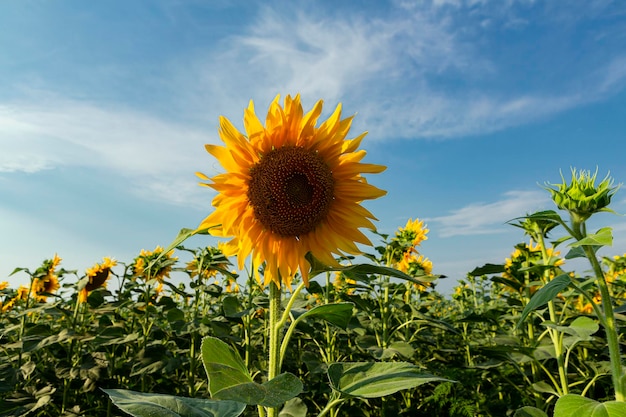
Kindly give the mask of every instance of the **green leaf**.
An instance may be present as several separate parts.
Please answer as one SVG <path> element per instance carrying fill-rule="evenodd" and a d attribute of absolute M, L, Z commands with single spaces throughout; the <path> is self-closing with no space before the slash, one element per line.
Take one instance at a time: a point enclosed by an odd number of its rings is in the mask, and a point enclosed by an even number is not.
<path fill-rule="evenodd" d="M 488 263 L 480 267 L 476 268 L 469 273 L 469 275 L 474 276 L 478 276 L 494 274 L 499 274 L 505 271 L 504 265 L 500 264 L 494 264 Z"/>
<path fill-rule="evenodd" d="M 546 324 L 547 327 L 551 327 L 556 329 L 559 331 L 569 335 L 576 336 L 582 341 L 585 340 L 591 340 L 591 335 L 592 335 L 599 330 L 599 326 L 597 322 L 591 318 L 584 316 L 580 316 L 575 319 L 569 326 L 559 326 L 552 324 Z"/>
<path fill-rule="evenodd" d="M 278 417 L 306 417 L 308 409 L 305 403 L 300 399 L 298 398 L 294 398 L 286 402 L 284 406 L 279 413 Z"/>
<path fill-rule="evenodd" d="M 302 382 L 294 375 L 290 373 L 284 373 L 263 384 L 251 382 L 231 386 L 213 394 L 214 399 L 240 401 L 250 405 L 261 405 L 267 407 L 278 407 L 282 405 L 287 401 L 295 397 L 301 393 L 303 388 Z"/>
<path fill-rule="evenodd" d="M 569 246 L 573 247 L 586 246 L 612 246 L 612 240 L 613 242 L 612 233 L 612 227 L 605 227 L 600 229 L 594 234 L 588 235 L 582 239 L 569 245 Z"/>
<path fill-rule="evenodd" d="M 580 247 L 575 247 L 568 251 L 564 258 L 567 259 L 583 258 L 587 256 L 583 248 L 579 246 Z M 594 250 L 594 252 L 598 252 L 596 251 L 601 247 L 597 246 L 596 246 L 591 248 L 595 249 Z"/>
<path fill-rule="evenodd" d="M 612 401 L 601 403 L 597 401 L 574 394 L 568 394 L 559 398 L 555 404 L 554 417 L 622 417 L 626 416 L 626 403 L 622 402 Z"/>
<path fill-rule="evenodd" d="M 303 320 L 306 318 L 317 317 L 327 321 L 334 325 L 344 329 L 346 329 L 349 322 L 352 317 L 353 308 L 354 304 L 350 302 L 341 302 L 343 303 L 338 303 L 319 305 L 309 310 L 297 317 L 298 321 Z"/>
<path fill-rule="evenodd" d="M 393 268 L 376 265 L 366 264 L 361 264 L 336 267 L 329 266 L 324 264 L 318 260 L 309 252 L 305 256 L 311 267 L 309 274 L 310 279 L 324 272 L 339 271 L 358 278 L 358 275 L 362 275 L 375 274 L 403 279 L 414 283 L 421 284 L 428 282 L 432 282 L 436 280 L 438 276 L 422 276 L 418 279 Z"/>
<path fill-rule="evenodd" d="M 449 380 L 431 375 L 421 373 L 421 369 L 414 365 L 406 362 L 377 362 L 373 363 L 361 362 L 351 363 L 332 363 L 328 369 L 328 375 L 333 389 L 345 395 L 364 398 L 375 398 L 389 395 L 401 390 L 415 387 L 432 381 L 449 381 Z"/>
<path fill-rule="evenodd" d="M 548 416 L 543 410 L 533 407 L 529 406 L 525 406 L 517 410 L 513 416 L 514 417 L 548 417 Z"/>
<path fill-rule="evenodd" d="M 125 412 L 135 417 L 236 417 L 242 414 L 246 405 L 240 402 L 230 401 L 216 401 L 212 400 L 178 397 L 169 395 L 142 393 L 128 390 L 114 389 L 103 389 L 115 405 Z"/>
<path fill-rule="evenodd" d="M 571 279 L 568 274 L 563 274 L 558 276 L 536 292 L 524 309 L 516 326 L 518 329 L 523 322 L 530 313 L 546 304 L 553 299 L 565 288 L 571 283 Z"/>
<path fill-rule="evenodd" d="M 243 360 L 237 352 L 227 344 L 219 339 L 214 337 L 206 336 L 202 341 L 201 347 L 202 359 L 209 381 L 209 391 L 212 397 L 217 393 L 232 386 L 252 382 L 252 379 Z"/>
<path fill-rule="evenodd" d="M 217 338 L 208 336 L 203 339 L 201 347 L 202 359 L 209 381 L 209 392 L 214 399 L 239 401 L 249 405 L 262 405 L 268 407 L 278 407 L 301 393 L 303 388 L 302 382 L 294 375 L 289 373 L 284 373 L 263 384 L 259 384 L 253 381 L 243 361 L 238 353 L 227 344 Z"/>
<path fill-rule="evenodd" d="M 559 395 L 556 390 L 553 386 L 544 381 L 539 381 L 532 384 L 532 388 L 536 391 L 542 393 L 551 394 L 557 396 Z"/>
<path fill-rule="evenodd" d="M 290 373 L 283 373 L 261 385 L 265 393 L 265 398 L 258 404 L 268 407 L 278 407 L 282 405 L 287 401 L 292 399 L 301 393 L 303 389 L 303 384 L 296 376 Z"/>

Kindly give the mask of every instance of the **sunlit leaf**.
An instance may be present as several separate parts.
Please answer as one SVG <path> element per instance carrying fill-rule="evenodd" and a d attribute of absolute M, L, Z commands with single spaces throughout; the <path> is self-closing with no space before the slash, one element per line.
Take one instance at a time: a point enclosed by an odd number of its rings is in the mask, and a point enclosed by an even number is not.
<path fill-rule="evenodd" d="M 554 328 L 559 331 L 569 335 L 576 336 L 581 340 L 591 340 L 591 335 L 592 335 L 599 330 L 599 324 L 593 319 L 589 317 L 584 316 L 580 316 L 575 319 L 570 325 L 566 326 L 560 326 L 549 323 L 545 325 L 548 327 Z"/>
<path fill-rule="evenodd" d="M 212 397 L 220 391 L 235 385 L 252 382 L 252 379 L 248 371 L 244 362 L 236 351 L 227 344 L 219 339 L 214 337 L 207 336 L 202 341 L 201 347 L 202 359 L 209 381 L 209 390 Z"/>
<path fill-rule="evenodd" d="M 157 394 L 142 393 L 133 391 L 116 389 L 102 389 L 117 407 L 134 417 L 153 417 L 157 416 L 164 417 L 236 417 L 242 414 L 246 405 L 240 402 L 230 401 L 219 401 L 204 399 L 199 399 Z"/>
<path fill-rule="evenodd" d="M 345 395 L 366 398 L 377 398 L 392 394 L 401 390 L 415 387 L 430 382 L 450 381 L 442 378 L 422 373 L 421 369 L 414 365 L 406 362 L 376 362 L 372 363 L 362 362 L 354 362 L 352 363 L 332 363 L 328 369 L 328 375 L 333 389 Z"/>
<path fill-rule="evenodd" d="M 579 395 L 572 394 L 568 394 L 559 398 L 555 404 L 554 417 L 622 417 L 626 416 L 626 402 L 611 401 L 602 403 Z"/>
<path fill-rule="evenodd" d="M 259 384 L 253 381 L 243 361 L 238 353 L 228 345 L 219 339 L 212 337 L 205 337 L 202 342 L 201 350 L 203 363 L 209 380 L 209 392 L 214 399 L 239 401 L 251 405 L 262 405 L 268 407 L 278 407 L 301 393 L 303 388 L 302 382 L 294 375 L 289 373 L 284 373 L 263 384 Z"/>
<path fill-rule="evenodd" d="M 594 234 L 587 235 L 586 237 L 576 242 L 570 244 L 571 247 L 588 246 L 612 246 L 613 237 L 612 236 L 612 227 L 605 227 L 600 229 Z"/>
<path fill-rule="evenodd" d="M 350 302 L 344 302 L 340 303 L 335 303 L 315 306 L 315 307 L 305 312 L 297 317 L 298 320 L 302 320 L 306 318 L 311 318 L 313 317 L 320 318 L 334 325 L 344 329 L 346 328 L 352 316 L 354 304 Z"/>

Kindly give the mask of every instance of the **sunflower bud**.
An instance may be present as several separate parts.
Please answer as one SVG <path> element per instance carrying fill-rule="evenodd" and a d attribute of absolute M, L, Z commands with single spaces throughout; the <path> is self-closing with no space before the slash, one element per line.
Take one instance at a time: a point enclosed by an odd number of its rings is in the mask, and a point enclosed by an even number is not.
<path fill-rule="evenodd" d="M 569 185 L 563 177 L 563 184 L 547 184 L 558 188 L 546 188 L 551 192 L 553 201 L 560 209 L 568 211 L 576 221 L 582 222 L 589 218 L 592 214 L 602 211 L 611 211 L 606 208 L 610 203 L 611 198 L 620 186 L 613 186 L 614 180 L 607 175 L 598 186 L 595 185 L 597 174 L 597 170 L 593 175 L 588 171 L 572 169 L 572 179 Z"/>

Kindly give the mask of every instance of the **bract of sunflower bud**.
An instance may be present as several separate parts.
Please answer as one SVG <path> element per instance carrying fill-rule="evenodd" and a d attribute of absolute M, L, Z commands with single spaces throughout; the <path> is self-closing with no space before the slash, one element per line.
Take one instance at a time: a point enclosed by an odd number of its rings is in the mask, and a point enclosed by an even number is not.
<path fill-rule="evenodd" d="M 596 187 L 597 170 L 593 175 L 590 171 L 572 169 L 572 179 L 569 185 L 562 175 L 563 184 L 548 184 L 547 190 L 551 192 L 553 201 L 560 209 L 568 211 L 573 218 L 579 222 L 585 221 L 593 214 L 602 211 L 612 211 L 606 207 L 611 203 L 611 198 L 620 186 L 614 186 L 614 180 L 607 175 Z"/>

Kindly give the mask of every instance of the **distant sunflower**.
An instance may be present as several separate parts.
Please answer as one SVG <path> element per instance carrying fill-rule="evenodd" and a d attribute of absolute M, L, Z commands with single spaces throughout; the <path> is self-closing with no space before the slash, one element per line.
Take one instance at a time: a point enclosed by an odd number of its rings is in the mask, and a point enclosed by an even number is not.
<path fill-rule="evenodd" d="M 422 255 L 418 255 L 412 251 L 407 251 L 403 256 L 403 258 L 399 264 L 398 263 L 397 269 L 407 274 L 412 276 L 417 277 L 425 275 L 431 275 L 433 266 L 432 262 L 427 258 Z"/>
<path fill-rule="evenodd" d="M 88 277 L 88 281 L 84 288 L 81 289 L 78 296 L 78 302 L 81 303 L 85 302 L 90 292 L 98 288 L 106 287 L 106 283 L 110 275 L 111 269 L 112 267 L 117 265 L 117 261 L 108 257 L 104 257 L 102 263 L 96 263 L 93 267 L 86 269 L 86 276 Z"/>
<path fill-rule="evenodd" d="M 418 246 L 424 241 L 428 239 L 427 235 L 430 230 L 425 227 L 424 222 L 418 219 L 412 220 L 410 217 L 407 222 L 404 228 L 399 228 L 396 234 L 396 238 L 402 240 L 409 242 L 413 246 Z"/>
<path fill-rule="evenodd" d="M 216 236 L 233 237 L 223 248 L 227 256 L 237 255 L 240 270 L 250 253 L 255 267 L 265 263 L 263 285 L 273 282 L 280 286 L 281 282 L 288 286 L 298 269 L 308 285 L 308 265 L 304 256 L 308 251 L 327 265 L 338 265 L 335 256 L 361 253 L 355 243 L 371 245 L 370 241 L 358 228 L 374 229 L 374 216 L 359 204 L 364 200 L 381 197 L 387 193 L 367 183 L 362 173 L 381 173 L 386 168 L 379 165 L 360 163 L 367 152 L 357 149 L 366 132 L 351 140 L 346 139 L 353 117 L 341 119 L 341 103 L 337 106 L 332 115 L 317 128 L 316 125 L 322 111 L 322 100 L 318 101 L 310 112 L 304 114 L 298 95 L 285 97 L 284 107 L 280 105 L 278 95 L 271 104 L 264 127 L 256 115 L 252 100 L 244 113 L 245 135 L 239 132 L 228 119 L 221 116 L 219 134 L 226 146 L 206 145 L 206 150 L 220 162 L 227 172 L 211 177 L 198 173 L 199 178 L 211 182 L 203 185 L 211 187 L 219 193 L 213 200 L 214 211 L 200 223 L 199 229 L 219 226 L 209 231 Z"/>
<path fill-rule="evenodd" d="M 140 255 L 135 258 L 131 269 L 134 278 L 141 277 L 146 281 L 155 280 L 161 283 L 167 277 L 169 277 L 172 270 L 172 266 L 177 262 L 178 258 L 172 256 L 175 250 L 171 250 L 163 255 L 164 248 L 157 246 L 154 251 L 141 250 Z"/>
<path fill-rule="evenodd" d="M 43 294 L 51 294 L 57 291 L 60 287 L 58 276 L 55 269 L 58 267 L 62 260 L 56 253 L 53 258 L 53 259 L 44 261 L 42 265 L 35 273 L 31 288 L 31 293 L 38 301 L 43 302 L 47 301 L 47 296 Z"/>

